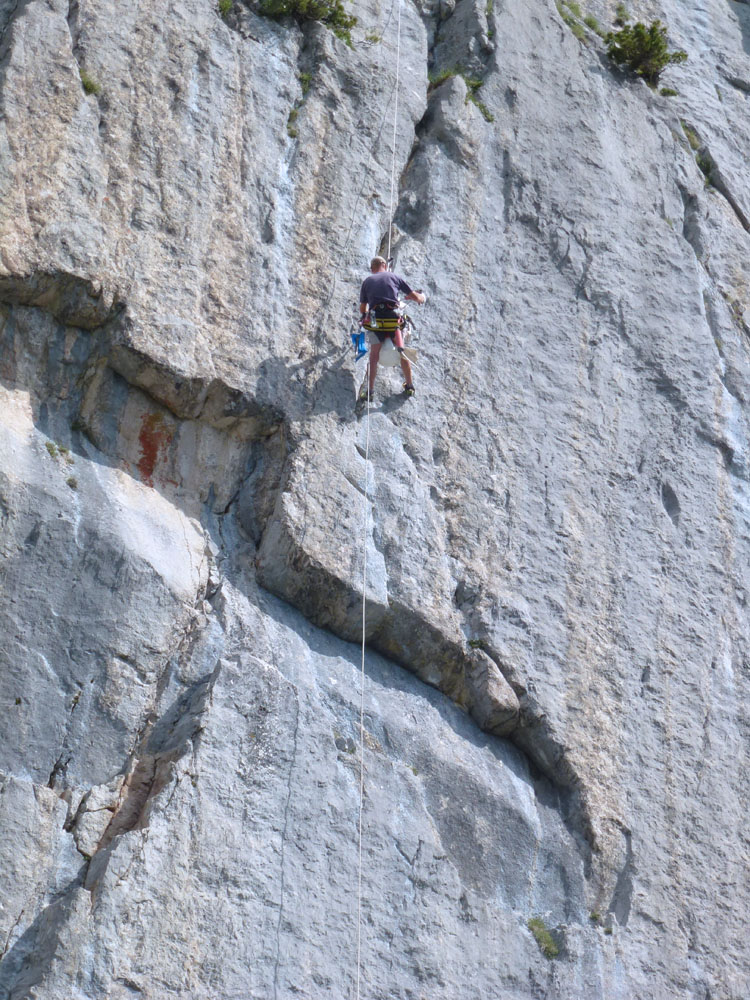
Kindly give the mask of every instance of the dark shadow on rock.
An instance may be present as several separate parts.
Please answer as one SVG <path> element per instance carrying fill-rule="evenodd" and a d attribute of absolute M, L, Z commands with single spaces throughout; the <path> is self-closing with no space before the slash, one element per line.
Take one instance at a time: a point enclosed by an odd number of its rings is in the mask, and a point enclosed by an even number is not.
<path fill-rule="evenodd" d="M 279 357 L 271 357 L 262 362 L 258 370 L 257 392 L 260 399 L 277 401 L 283 411 L 287 421 L 296 421 L 312 416 L 334 413 L 344 420 L 350 418 L 354 407 L 351 372 L 344 367 L 350 352 L 349 348 L 332 348 L 324 353 L 294 363 Z"/>
<path fill-rule="evenodd" d="M 750 6 L 747 2 L 734 0 L 729 0 L 729 5 L 730 9 L 735 15 L 741 30 L 743 50 L 750 55 Z"/>
<path fill-rule="evenodd" d="M 181 693 L 146 730 L 141 746 L 136 748 L 134 760 L 124 762 L 121 773 L 128 773 L 123 796 L 92 858 L 83 862 L 78 873 L 49 903 L 16 941 L 0 962 L 0 996 L 5 1000 L 21 1000 L 47 976 L 58 951 L 60 936 L 67 924 L 75 891 L 81 888 L 92 889 L 105 871 L 111 856 L 110 848 L 117 837 L 147 823 L 146 805 L 165 788 L 171 776 L 173 763 L 196 747 L 202 730 L 202 721 L 219 669 L 217 664 L 212 672 L 202 677 Z"/>
<path fill-rule="evenodd" d="M 395 763 L 408 765 L 423 783 L 425 801 L 464 882 L 485 899 L 493 896 L 493 880 L 497 876 L 515 905 L 524 906 L 528 869 L 517 871 L 507 868 L 507 858 L 526 857 L 529 867 L 535 865 L 534 835 L 522 810 L 492 799 L 481 780 L 467 788 L 464 771 L 425 746 L 420 703 L 428 713 L 435 712 L 463 743 L 489 755 L 530 791 L 545 834 L 545 846 L 539 849 L 538 865 L 555 885 L 561 919 L 585 921 L 585 908 L 579 876 L 589 874 L 591 851 L 580 831 L 572 791 L 554 786 L 512 741 L 485 733 L 446 696 L 400 666 L 367 649 L 365 657 L 366 703 L 371 699 L 382 704 L 388 695 L 403 695 L 403 713 L 397 726 L 389 726 L 386 718 L 365 708 L 364 722 L 367 733 Z M 356 679 L 361 669 L 360 648 L 310 624 L 297 610 L 260 588 L 246 597 L 265 614 L 298 635 L 309 649 L 326 659 L 341 658 L 351 666 L 351 678 Z M 358 743 L 357 688 L 338 700 L 344 712 L 349 712 L 352 742 Z M 485 839 L 477 834 L 477 825 L 498 831 L 496 838 Z M 276 667 L 285 674 L 283 662 Z M 514 794 L 506 789 L 510 802 Z M 453 793 L 446 797 L 448 785 Z"/>
<path fill-rule="evenodd" d="M 58 949 L 60 932 L 65 926 L 72 906 L 75 891 L 82 887 L 88 867 L 87 861 L 82 866 L 78 873 L 63 889 L 59 891 L 17 940 L 0 961 L 0 996 L 5 1000 L 23 1000 L 35 986 L 42 982 L 52 966 Z"/>
<path fill-rule="evenodd" d="M 384 414 L 390 414 L 399 411 L 405 404 L 409 402 L 410 398 L 405 395 L 402 390 L 402 392 L 395 393 L 384 400 L 381 409 Z"/>
<path fill-rule="evenodd" d="M 576 790 L 557 786 L 543 774 L 524 750 L 509 739 L 486 733 L 446 695 L 422 681 L 407 669 L 368 649 L 365 656 L 365 673 L 368 684 L 389 691 L 396 691 L 420 700 L 439 714 L 444 721 L 464 742 L 489 753 L 532 789 L 540 808 L 554 812 L 564 824 L 587 874 L 591 864 L 591 848 L 585 836 L 585 818 L 581 817 Z M 347 661 L 357 673 L 361 664 L 361 654 L 359 645 L 346 642 L 333 634 L 310 623 L 296 610 L 279 598 L 260 588 L 250 594 L 245 587 L 244 593 L 263 613 L 297 634 L 313 652 L 325 657 L 338 657 Z M 385 746 L 389 741 L 380 721 L 366 714 L 366 725 L 369 732 Z M 415 731 L 419 730 L 419 717 L 414 717 L 413 722 Z"/>

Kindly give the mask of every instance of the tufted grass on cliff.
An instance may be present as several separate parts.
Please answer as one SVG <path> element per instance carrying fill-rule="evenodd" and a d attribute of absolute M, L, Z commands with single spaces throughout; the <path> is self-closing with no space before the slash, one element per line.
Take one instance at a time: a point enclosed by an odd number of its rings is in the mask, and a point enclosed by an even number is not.
<path fill-rule="evenodd" d="M 290 110 L 287 122 L 287 133 L 291 139 L 297 138 L 299 133 L 296 124 L 298 116 L 298 107 L 294 107 Z"/>
<path fill-rule="evenodd" d="M 279 19 L 290 16 L 301 22 L 310 20 L 319 21 L 327 27 L 340 39 L 352 48 L 351 30 L 357 23 L 357 17 L 346 13 L 342 0 L 260 0 L 258 9 L 260 14 L 273 19 Z"/>
<path fill-rule="evenodd" d="M 428 74 L 428 92 L 438 87 L 447 80 L 458 75 L 462 75 L 462 69 L 457 66 L 451 68 L 445 69 L 438 72 L 432 70 Z"/>
<path fill-rule="evenodd" d="M 559 15 L 577 40 L 586 44 L 586 33 L 580 20 L 582 13 L 580 6 L 575 0 L 557 0 L 556 4 Z"/>
<path fill-rule="evenodd" d="M 459 76 L 463 79 L 467 87 L 466 103 L 471 102 L 479 109 L 486 121 L 491 122 L 495 120 L 492 113 L 477 95 L 484 82 L 480 79 L 469 77 L 460 65 L 437 72 L 432 71 L 428 75 L 428 93 L 433 90 L 452 77 Z"/>
<path fill-rule="evenodd" d="M 494 122 L 494 116 L 478 96 L 478 92 L 482 85 L 482 80 L 464 77 L 465 82 L 468 88 L 466 100 L 474 104 L 482 114 L 486 121 L 490 122 Z"/>
<path fill-rule="evenodd" d="M 690 146 L 693 151 L 697 151 L 701 145 L 700 139 L 694 129 L 685 121 L 681 121 L 682 128 Z"/>
<path fill-rule="evenodd" d="M 97 95 L 101 93 L 101 85 L 84 69 L 79 67 L 79 74 L 84 90 L 87 95 Z"/>
<path fill-rule="evenodd" d="M 556 958 L 559 954 L 559 948 L 544 922 L 539 918 L 530 918 L 526 925 L 533 935 L 542 953 L 546 958 L 551 959 Z"/>

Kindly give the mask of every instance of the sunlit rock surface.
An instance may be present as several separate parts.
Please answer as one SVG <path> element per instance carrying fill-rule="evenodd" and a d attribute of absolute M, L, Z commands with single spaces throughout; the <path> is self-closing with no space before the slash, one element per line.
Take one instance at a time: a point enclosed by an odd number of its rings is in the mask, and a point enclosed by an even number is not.
<path fill-rule="evenodd" d="M 750 6 L 725 0 L 632 8 L 638 18 L 662 18 L 689 60 L 662 78 L 680 94 L 668 98 L 613 69 L 594 30 L 578 41 L 553 3 L 357 4 L 352 49 L 319 24 L 271 23 L 237 1 L 224 20 L 209 0 L 116 4 L 110 0 L 0 0 L 0 830 L 0 998 L 272 1000 L 353 996 L 357 958 L 359 775 L 364 760 L 361 996 L 405 999 L 744 1000 L 750 993 L 747 934 L 750 455 L 748 444 Z M 381 371 L 369 421 L 352 410 L 364 369 L 346 343 L 370 256 L 387 250 L 390 222 L 396 268 L 429 297 L 414 313 L 417 396 L 404 400 L 397 371 Z M 360 648 L 365 557 L 364 741 L 360 737 Z M 547 958 L 527 925 L 542 919 L 559 954 Z M 582 11 L 610 28 L 615 8 L 594 1 Z"/>

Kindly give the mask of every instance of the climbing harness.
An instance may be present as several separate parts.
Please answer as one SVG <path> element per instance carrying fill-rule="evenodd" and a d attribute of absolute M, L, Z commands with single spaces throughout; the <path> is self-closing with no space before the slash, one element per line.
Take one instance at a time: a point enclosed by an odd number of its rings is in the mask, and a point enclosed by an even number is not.
<path fill-rule="evenodd" d="M 395 367 L 400 364 L 402 354 L 412 363 L 417 363 L 417 351 L 412 347 L 397 348 L 390 335 L 398 329 L 402 331 L 404 341 L 407 341 L 416 329 L 414 322 L 405 311 L 405 302 L 399 301 L 394 309 L 388 307 L 388 312 L 398 314 L 385 317 L 377 316 L 378 306 L 361 316 L 359 330 L 350 334 L 355 352 L 355 360 L 362 358 L 367 352 L 367 344 L 378 343 L 380 339 L 377 334 L 386 335 L 381 343 L 381 347 L 378 363 L 386 367 Z"/>

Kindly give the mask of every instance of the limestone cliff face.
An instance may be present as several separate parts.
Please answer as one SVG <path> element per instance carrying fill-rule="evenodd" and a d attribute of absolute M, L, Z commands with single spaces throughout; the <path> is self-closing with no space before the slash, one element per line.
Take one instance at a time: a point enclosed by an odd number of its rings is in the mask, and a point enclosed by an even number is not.
<path fill-rule="evenodd" d="M 354 995 L 360 756 L 365 760 L 362 997 L 408 1000 L 746 998 L 750 993 L 747 947 L 750 448 L 748 443 L 750 7 L 732 0 L 637 5 L 635 16 L 662 19 L 690 60 L 664 77 L 680 94 L 668 98 L 612 70 L 592 29 L 579 42 L 553 3 L 361 1 L 351 49 L 318 24 L 271 23 L 237 0 L 224 20 L 210 0 L 0 0 L 0 636 L 0 997 L 273 1000 Z M 346 344 L 360 280 L 392 221 L 396 267 L 429 295 L 417 318 L 418 396 L 405 403 L 394 372 L 381 372 L 368 426 L 352 412 L 361 375 Z M 359 739 L 359 643 L 364 549 L 368 553 L 365 743 Z M 536 916 L 553 933 L 560 954 L 546 958 L 527 925 Z M 609 28 L 615 5 L 592 0 L 584 11 Z M 401 70 L 394 148 L 393 117 L 399 15 Z M 427 73 L 458 72 L 430 88 Z M 481 81 L 477 106 L 464 79 Z M 390 219 L 392 153 L 397 195 Z"/>

